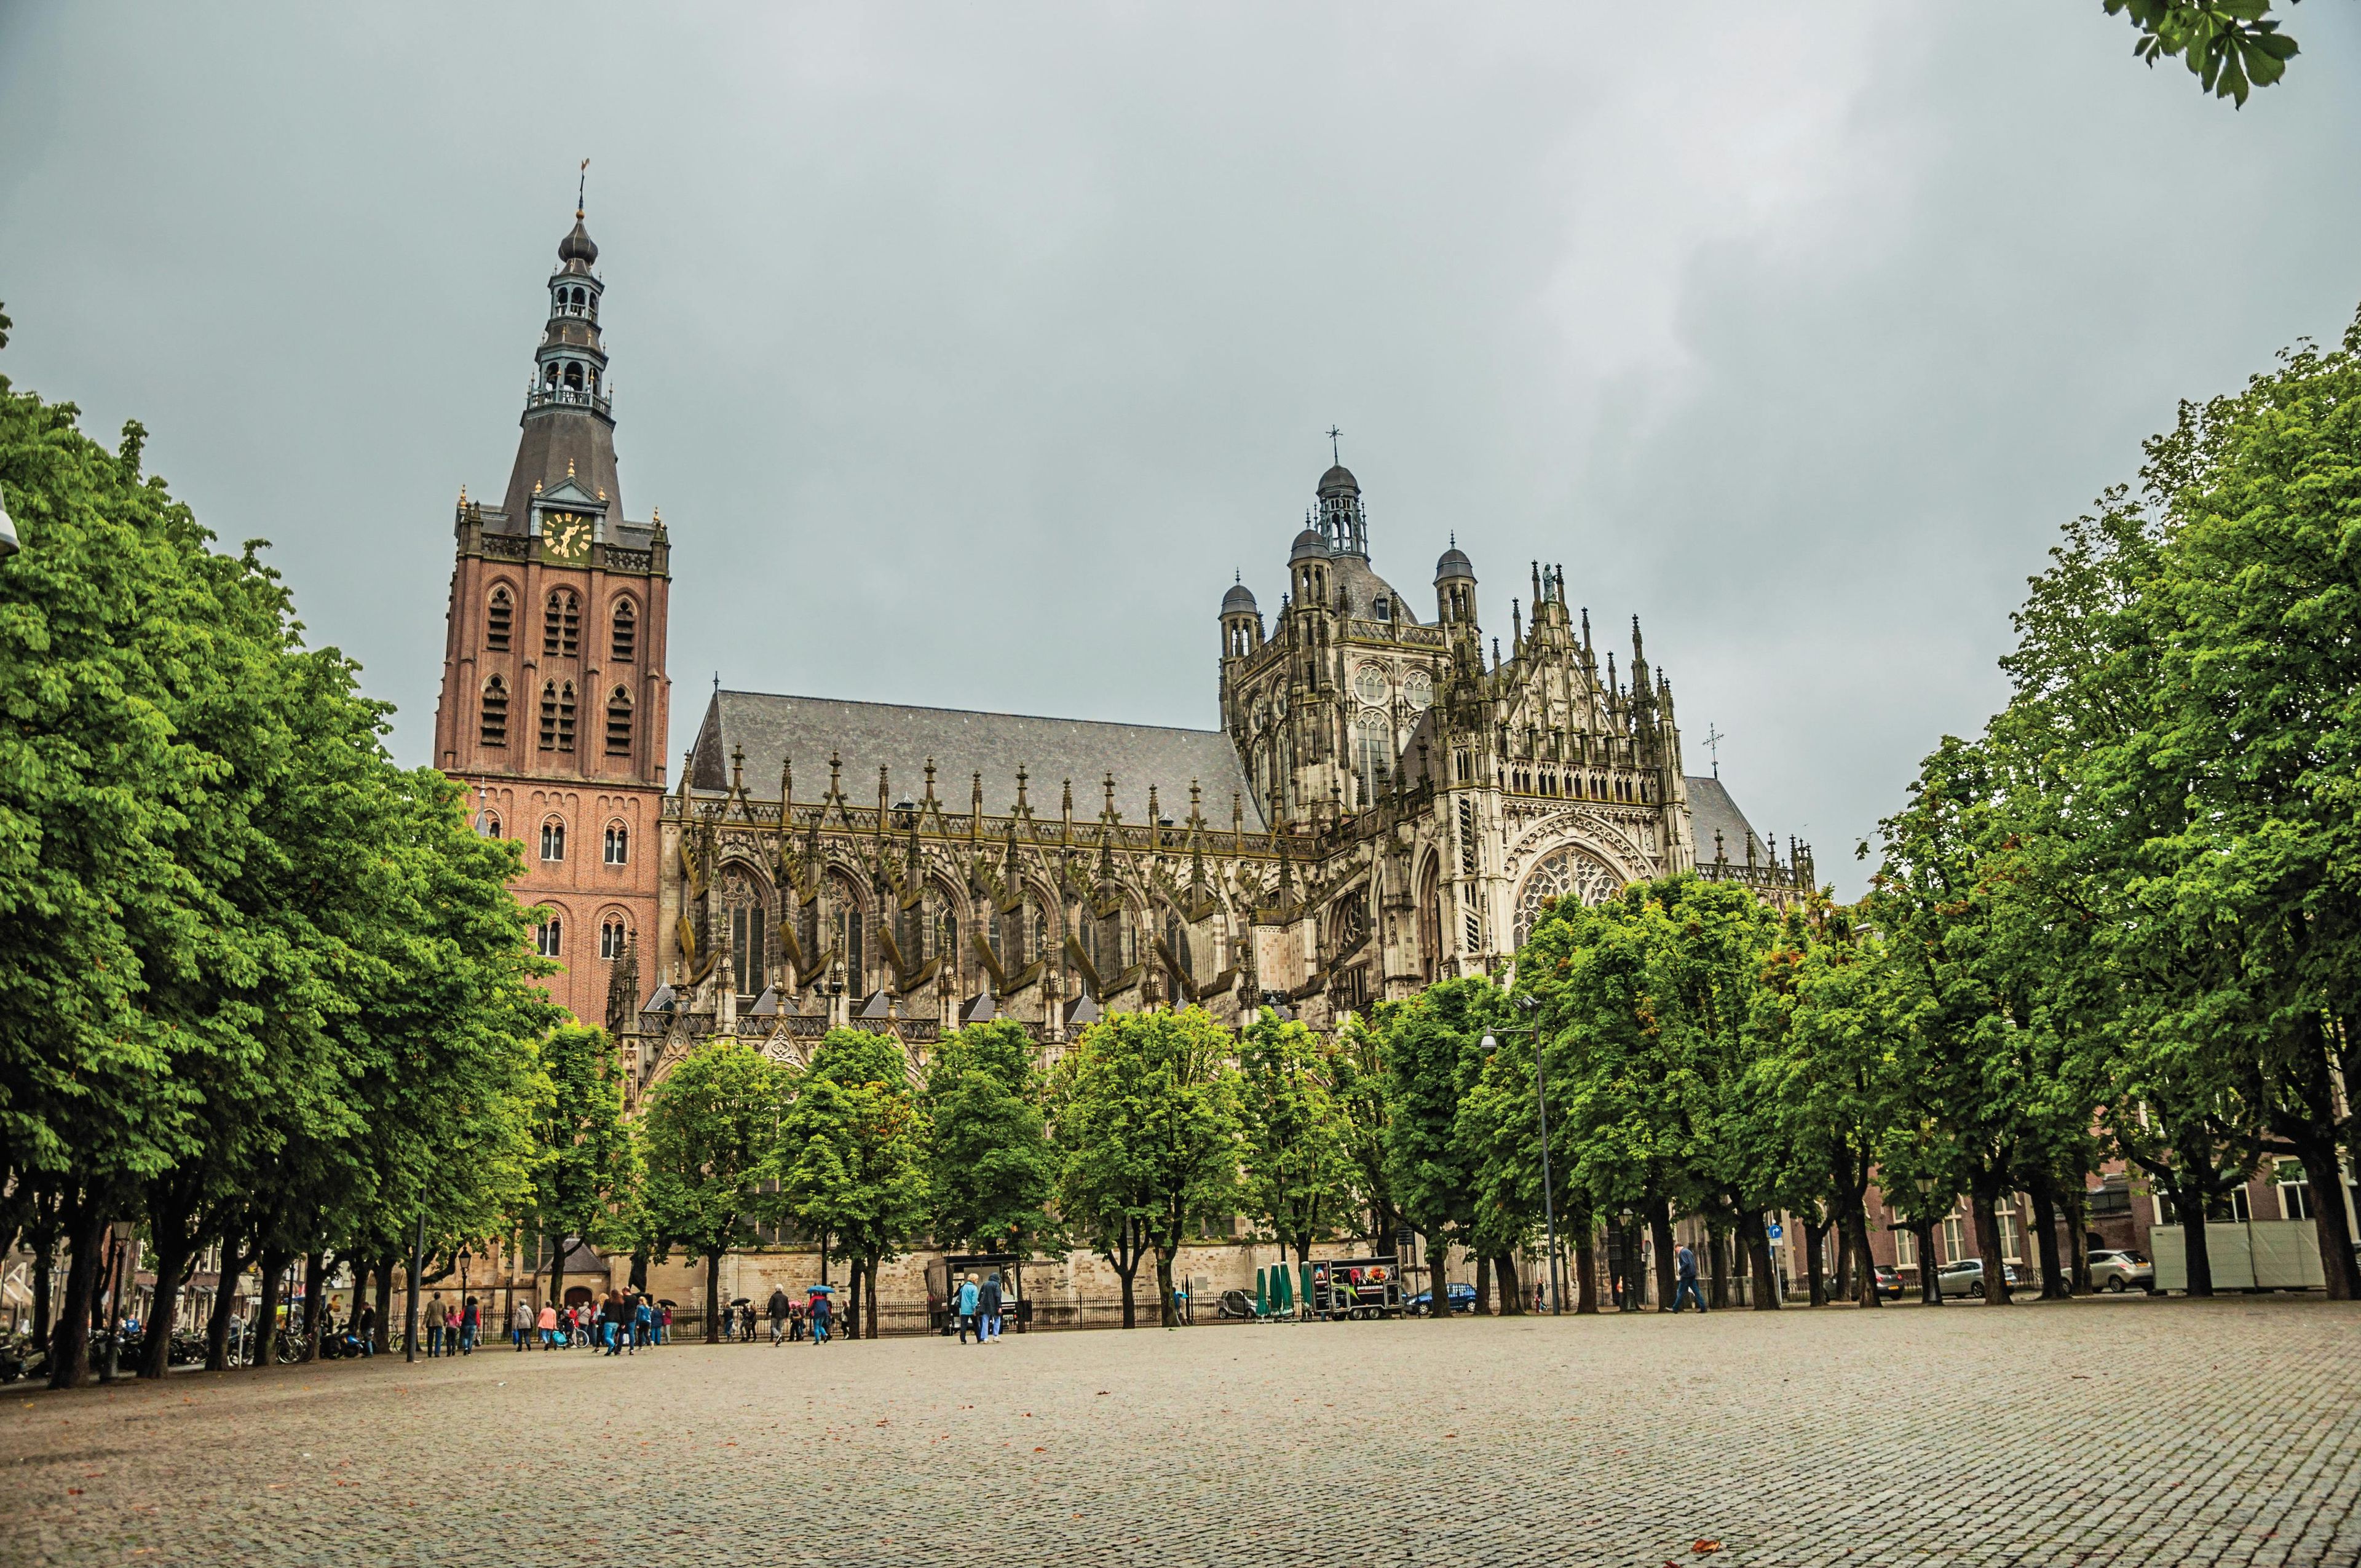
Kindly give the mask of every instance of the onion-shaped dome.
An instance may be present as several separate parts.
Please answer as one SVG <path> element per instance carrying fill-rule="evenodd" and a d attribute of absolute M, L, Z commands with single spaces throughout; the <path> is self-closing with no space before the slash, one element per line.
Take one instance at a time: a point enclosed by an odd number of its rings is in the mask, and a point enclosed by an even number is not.
<path fill-rule="evenodd" d="M 1358 495 L 1358 486 L 1356 477 L 1340 463 L 1334 466 L 1323 476 L 1319 483 L 1317 494 L 1323 498 L 1334 495 Z"/>
<path fill-rule="evenodd" d="M 1317 529 L 1306 528 L 1296 536 L 1291 548 L 1290 559 L 1290 564 L 1308 559 L 1325 558 L 1329 554 L 1327 542 Z"/>
<path fill-rule="evenodd" d="M 1439 584 L 1449 579 L 1475 579 L 1470 558 L 1455 545 L 1444 553 L 1438 560 L 1434 581 Z"/>
<path fill-rule="evenodd" d="M 562 264 L 580 263 L 586 268 L 594 265 L 598 256 L 598 248 L 588 234 L 582 220 L 582 214 L 577 211 L 577 220 L 572 230 L 560 243 L 557 254 Z"/>

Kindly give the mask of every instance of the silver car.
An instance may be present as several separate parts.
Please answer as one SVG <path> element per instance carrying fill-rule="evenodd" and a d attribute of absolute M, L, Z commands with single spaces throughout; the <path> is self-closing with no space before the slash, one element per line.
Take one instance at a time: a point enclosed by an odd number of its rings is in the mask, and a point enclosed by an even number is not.
<path fill-rule="evenodd" d="M 2091 1282 L 2093 1289 L 2117 1293 L 2129 1289 L 2138 1289 L 2152 1295 L 2155 1290 L 2153 1264 L 2139 1253 L 2127 1250 L 2094 1250 L 2089 1254 L 2088 1261 Z"/>
<path fill-rule="evenodd" d="M 1960 1296 L 1982 1298 L 1985 1295 L 1983 1263 L 1980 1258 L 1965 1258 L 1943 1265 L 1937 1272 L 1938 1289 L 1945 1299 Z M 2004 1264 L 2004 1277 L 2011 1288 L 2022 1282 L 2014 1265 Z"/>

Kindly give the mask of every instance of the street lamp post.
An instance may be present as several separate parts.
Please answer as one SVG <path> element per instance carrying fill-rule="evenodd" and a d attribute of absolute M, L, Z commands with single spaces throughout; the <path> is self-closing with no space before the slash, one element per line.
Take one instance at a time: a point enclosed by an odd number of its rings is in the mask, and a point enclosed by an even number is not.
<path fill-rule="evenodd" d="M 1931 1252 L 1932 1227 L 1922 1223 L 1919 1251 L 1919 1269 L 1922 1304 L 1939 1306 L 1943 1304 L 1940 1286 Z M 1916 1212 L 1920 1216 L 1927 1213 L 1937 1184 L 1933 1175 L 1922 1173 L 1912 1178 L 1920 1197 L 1920 1204 Z"/>
<path fill-rule="evenodd" d="M 1564 1288 L 1554 1212 L 1554 1193 L 1546 1107 L 1546 1090 L 1539 1025 L 1499 1030 L 1503 1034 L 1528 1034 L 1534 1036 L 1534 1057 L 1547 1250 L 1552 1314 L 1562 1316 Z M 1529 995 L 1518 998 L 1518 1008 L 1529 1015 L 1540 1008 L 1538 1000 Z M 1481 1044 L 1488 1054 L 1498 1048 L 1496 1034 L 1488 1031 Z"/>

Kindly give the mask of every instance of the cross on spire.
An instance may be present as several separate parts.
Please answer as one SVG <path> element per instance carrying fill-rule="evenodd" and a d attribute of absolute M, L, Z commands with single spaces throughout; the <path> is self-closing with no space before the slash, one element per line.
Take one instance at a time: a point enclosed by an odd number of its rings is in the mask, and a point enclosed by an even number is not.
<path fill-rule="evenodd" d="M 1713 777 L 1719 779 L 1718 751 L 1719 741 L 1729 737 L 1719 731 L 1709 720 L 1708 729 L 1704 738 L 1712 759 Z"/>
<path fill-rule="evenodd" d="M 1340 449 L 1337 444 L 1342 432 L 1333 424 L 1327 432 L 1332 441 L 1332 462 L 1341 464 Z"/>

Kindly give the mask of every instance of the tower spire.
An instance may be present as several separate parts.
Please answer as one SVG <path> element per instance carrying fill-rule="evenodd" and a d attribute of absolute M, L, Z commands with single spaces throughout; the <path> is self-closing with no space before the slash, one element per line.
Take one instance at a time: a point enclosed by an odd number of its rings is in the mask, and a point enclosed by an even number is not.
<path fill-rule="evenodd" d="M 587 170 L 589 159 L 586 157 L 581 161 L 578 172 L 577 192 L 577 203 L 576 213 L 577 224 L 583 221 L 585 214 L 587 186 Z"/>

